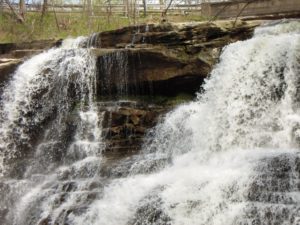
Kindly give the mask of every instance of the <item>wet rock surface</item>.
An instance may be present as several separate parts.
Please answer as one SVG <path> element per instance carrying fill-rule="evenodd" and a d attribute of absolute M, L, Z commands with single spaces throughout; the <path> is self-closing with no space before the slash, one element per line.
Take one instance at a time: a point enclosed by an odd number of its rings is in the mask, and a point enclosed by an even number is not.
<path fill-rule="evenodd" d="M 24 51 L 28 50 L 28 52 L 37 50 L 42 49 L 48 49 L 55 46 L 59 46 L 61 44 L 61 40 L 38 40 L 36 41 L 29 42 L 13 43 L 0 43 L 0 54 L 3 55 L 9 55 L 14 54 L 14 51 Z"/>
<path fill-rule="evenodd" d="M 166 23 L 158 24 L 151 24 L 126 27 L 116 30 L 104 32 L 94 35 L 86 43 L 87 47 L 94 47 L 93 51 L 97 58 L 98 80 L 98 94 L 107 96 L 127 94 L 142 95 L 149 94 L 174 96 L 179 93 L 187 93 L 191 94 L 195 93 L 208 75 L 218 58 L 222 48 L 229 43 L 246 39 L 252 36 L 254 28 L 259 25 L 261 21 L 242 22 L 238 21 L 235 25 L 233 21 L 218 21 L 216 22 Z M 46 40 L 33 42 L 0 44 L 0 82 L 3 83 L 21 62 L 25 59 L 42 51 L 42 50 L 61 45 L 61 40 Z"/>
<path fill-rule="evenodd" d="M 153 96 L 161 95 L 169 97 L 184 93 L 191 95 L 198 91 L 201 85 L 212 69 L 213 64 L 217 61 L 222 47 L 231 42 L 245 39 L 251 36 L 254 29 L 260 22 L 255 21 L 250 23 L 244 22 L 238 22 L 234 27 L 232 21 L 211 23 L 203 22 L 199 23 L 163 24 L 152 24 L 127 27 L 117 30 L 93 35 L 92 40 L 88 42 L 97 58 L 97 97 L 113 97 L 117 100 L 129 95 L 138 97 L 142 95 Z M 121 156 L 132 155 L 140 150 L 143 139 L 148 130 L 156 124 L 158 117 L 170 109 L 168 105 L 152 106 L 148 101 L 142 104 L 138 103 L 130 104 L 124 103 L 116 107 L 107 107 L 98 113 L 104 113 L 103 132 L 106 139 L 106 149 L 104 154 L 116 159 Z M 62 41 L 48 40 L 28 43 L 12 44 L 0 44 L 0 82 L 3 86 L 17 66 L 27 58 L 40 52 L 45 49 L 60 45 Z M 76 128 L 76 124 L 70 119 L 63 135 L 63 145 L 53 146 L 53 149 L 64 149 L 71 140 L 72 133 Z M 23 159 L 12 167 L 21 175 L 22 167 L 27 157 L 21 155 Z M 32 141 L 40 138 L 38 129 L 32 129 Z M 64 155 L 62 151 L 56 150 L 54 161 Z M 47 127 L 48 121 L 44 120 L 43 127 Z M 35 140 L 30 144 L 34 146 L 38 144 Z M 29 150 L 24 151 L 26 155 L 30 155 Z M 21 149 L 31 149 L 25 146 Z M 52 116 L 45 118 L 52 120 Z"/>
<path fill-rule="evenodd" d="M 101 108 L 98 111 L 104 115 L 102 124 L 103 128 L 103 135 L 105 143 L 105 148 L 102 154 L 104 159 L 101 168 L 101 175 L 105 177 L 119 177 L 124 175 L 129 172 L 128 170 L 131 166 L 134 159 L 141 149 L 144 141 L 144 138 L 148 130 L 155 126 L 160 119 L 167 111 L 171 110 L 172 106 L 148 104 L 146 102 L 132 101 L 120 101 L 115 103 L 109 107 Z"/>
<path fill-rule="evenodd" d="M 97 47 L 93 51 L 98 59 L 97 61 L 99 89 L 98 93 L 109 96 L 123 94 L 124 92 L 137 95 L 143 94 L 166 95 L 173 96 L 180 92 L 192 94 L 196 92 L 209 74 L 218 58 L 222 48 L 229 43 L 246 39 L 252 36 L 254 28 L 260 24 L 260 21 L 246 22 L 239 22 L 234 25 L 233 21 L 221 21 L 213 23 L 203 22 L 198 23 L 164 24 L 152 24 L 127 27 L 117 30 L 99 33 L 97 36 L 93 36 L 92 46 Z"/>
<path fill-rule="evenodd" d="M 22 61 L 18 59 L 12 58 L 0 58 L 0 90 L 1 90 L 5 83 L 9 78 L 10 74 L 14 72 L 17 66 L 21 64 Z"/>
<path fill-rule="evenodd" d="M 36 55 L 40 53 L 44 50 L 57 46 L 61 45 L 61 40 L 39 40 L 41 41 L 37 41 L 18 43 L 0 43 L 0 91 L 3 86 L 7 80 L 9 80 L 11 74 L 14 72 L 18 65 L 19 65 L 31 56 Z"/>
<path fill-rule="evenodd" d="M 101 121 L 103 129 L 102 133 L 104 145 L 103 151 L 97 161 L 97 166 L 94 166 L 93 161 L 90 168 L 82 167 L 82 169 L 76 167 L 64 170 L 63 167 L 62 157 L 67 163 L 68 157 L 62 150 L 67 148 L 68 144 L 72 139 L 72 132 L 65 130 L 64 133 L 69 134 L 69 137 L 64 136 L 62 142 L 66 146 L 57 146 L 53 148 L 53 152 L 44 153 L 58 156 L 53 158 L 45 157 L 50 162 L 62 166 L 61 172 L 57 172 L 55 181 L 49 176 L 44 184 L 40 187 L 43 194 L 32 200 L 31 206 L 26 209 L 27 213 L 23 220 L 25 224 L 34 224 L 45 225 L 52 224 L 53 220 L 46 216 L 43 218 L 36 218 L 34 214 L 39 211 L 39 205 L 48 200 L 46 193 L 51 193 L 55 195 L 53 202 L 53 211 L 68 204 L 69 199 L 76 199 L 76 204 L 74 204 L 66 210 L 62 210 L 55 220 L 55 224 L 68 224 L 69 215 L 80 215 L 85 213 L 89 205 L 102 196 L 104 187 L 114 178 L 123 177 L 129 174 L 132 165 L 135 161 L 142 147 L 143 139 L 148 129 L 155 126 L 161 116 L 173 107 L 169 105 L 158 105 L 150 102 L 140 101 L 123 100 L 121 101 L 99 101 L 96 103 L 97 111 L 103 118 Z M 16 199 L 22 195 L 23 189 L 40 179 L 44 179 L 47 175 L 41 174 L 32 177 L 28 180 L 24 179 L 24 185 L 17 182 L 9 181 L 11 182 L 0 181 L 0 196 L 2 200 L 6 202 L 6 208 L 0 208 L 0 222 L 7 225 L 11 215 L 8 210 Z M 31 162 L 29 156 L 21 160 L 16 160 L 16 164 L 13 168 L 16 174 L 22 174 L 22 165 L 34 165 L 36 160 Z M 69 125 L 75 129 L 79 120 L 76 107 L 67 119 Z M 160 220 L 159 213 L 149 216 L 149 219 L 156 218 Z M 48 165 L 47 161 L 41 162 L 44 158 L 40 158 L 38 162 L 44 165 Z M 97 176 L 97 179 L 92 179 L 90 174 Z M 20 193 L 11 195 L 7 193 Z"/>
<path fill-rule="evenodd" d="M 260 21 L 246 22 L 239 22 L 234 25 L 234 21 L 230 21 L 207 22 L 174 23 L 167 23 L 155 24 L 141 25 L 126 27 L 116 30 L 99 33 L 97 39 L 92 43 L 96 47 L 106 48 L 127 47 L 139 47 L 139 44 L 144 44 L 149 45 L 160 44 L 168 46 L 186 45 L 186 46 L 198 43 L 203 43 L 218 39 L 219 38 L 243 39 L 251 37 L 254 27 L 260 24 Z"/>
<path fill-rule="evenodd" d="M 196 23 L 188 25 L 173 25 L 169 24 L 134 27 L 126 28 L 116 31 L 101 33 L 94 43 L 96 47 L 104 47 L 104 49 L 97 48 L 92 51 L 97 57 L 97 97 L 114 97 L 113 101 L 102 101 L 98 99 L 94 102 L 98 112 L 102 117 L 101 124 L 104 147 L 99 157 L 83 166 L 77 164 L 67 169 L 56 172 L 57 179 L 53 180 L 45 175 L 47 181 L 41 187 L 41 192 L 25 211 L 24 224 L 37 224 L 41 225 L 56 224 L 68 224 L 69 215 L 81 215 L 86 213 L 89 207 L 95 200 L 103 198 L 103 189 L 116 178 L 124 178 L 133 174 L 133 163 L 140 159 L 138 154 L 142 148 L 143 143 L 149 130 L 157 124 L 166 112 L 170 111 L 177 104 L 158 104 L 151 101 L 142 101 L 142 95 L 154 96 L 161 95 L 167 98 L 183 93 L 192 94 L 197 91 L 217 60 L 222 47 L 231 42 L 244 39 L 250 36 L 256 24 L 238 23 L 236 27 L 229 23 L 220 24 L 216 23 Z M 300 159 L 298 153 L 291 153 L 268 157 L 258 162 L 252 182 L 243 199 L 232 197 L 235 189 L 229 190 L 228 197 L 230 202 L 247 204 L 242 220 L 237 219 L 234 224 L 247 225 L 283 224 L 287 221 L 291 224 L 300 224 L 300 201 L 296 194 L 300 192 Z M 165 187 L 159 187 L 155 192 L 142 198 L 139 207 L 135 209 L 134 216 L 128 224 L 145 224 L 166 225 L 173 224 L 170 218 L 164 210 L 164 202 L 158 195 Z M 46 157 L 44 164 L 48 162 L 63 168 L 63 164 L 70 160 L 64 150 L 69 147 L 74 138 L 74 131 L 80 122 L 75 100 L 69 108 L 70 114 L 64 118 L 67 122 L 61 136 L 61 145 L 54 145 L 52 149 L 45 149 L 52 158 Z M 0 198 L 7 202 L 7 207 L 16 200 L 2 194 L 19 191 L 15 198 L 22 197 L 22 186 L 30 185 L 40 178 L 36 175 L 28 180 L 28 184 L 10 184 L 0 181 Z M 58 211 L 54 221 L 49 214 L 42 218 L 38 218 L 34 216 L 41 213 L 39 207 L 53 193 L 52 209 Z M 8 208 L 4 208 L 0 208 L 0 223 L 7 224 Z M 15 169 L 17 174 L 22 174 L 23 166 L 33 162 L 24 160 L 16 163 Z M 187 203 L 192 209 L 198 206 L 202 202 L 192 201 Z M 157 169 L 154 163 L 144 170 L 151 173 Z M 126 99 L 127 95 L 133 96 L 138 100 L 119 100 Z M 12 60 L 11 70 L 20 62 Z M 25 52 L 20 51 L 12 54 L 20 56 Z M 71 206 L 67 206 L 71 200 L 75 199 Z M 67 205 L 63 210 L 59 210 L 63 205 Z M 54 129 L 53 136 L 58 132 Z"/>
<path fill-rule="evenodd" d="M 256 169 L 257 175 L 250 186 L 248 194 L 245 199 L 248 201 L 247 209 L 243 217 L 248 218 L 248 223 L 240 223 L 243 224 L 253 224 L 257 225 L 270 224 L 284 224 L 288 221 L 291 224 L 300 224 L 300 210 L 299 199 L 296 194 L 300 192 L 300 155 L 296 153 L 291 153 L 289 154 L 284 154 L 270 158 L 263 159 L 258 165 Z"/>

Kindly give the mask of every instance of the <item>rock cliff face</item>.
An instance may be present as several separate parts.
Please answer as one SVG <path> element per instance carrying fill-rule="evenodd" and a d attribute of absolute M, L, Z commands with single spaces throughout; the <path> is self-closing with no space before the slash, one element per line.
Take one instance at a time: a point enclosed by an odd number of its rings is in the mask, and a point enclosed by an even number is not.
<path fill-rule="evenodd" d="M 121 176 L 129 171 L 125 168 L 128 162 L 132 160 L 142 147 L 147 130 L 154 126 L 159 121 L 159 116 L 167 112 L 171 107 L 166 105 L 150 104 L 140 101 L 119 101 L 118 103 L 114 102 L 104 102 L 103 109 L 104 116 L 102 125 L 104 129 L 103 135 L 104 137 L 106 147 L 103 155 L 105 158 L 104 162 L 101 167 L 101 176 L 108 177 L 114 176 L 115 177 Z M 119 163 L 123 162 L 121 166 Z"/>
<path fill-rule="evenodd" d="M 216 22 L 196 22 L 171 24 L 167 23 L 163 24 L 151 24 L 126 27 L 116 30 L 95 34 L 86 42 L 86 47 L 94 47 L 93 51 L 97 58 L 99 90 L 100 95 L 117 96 L 125 94 L 131 94 L 138 95 L 142 94 L 163 95 L 173 96 L 179 93 L 187 93 L 192 94 L 198 90 L 205 77 L 208 75 L 219 56 L 222 47 L 232 42 L 249 38 L 252 34 L 255 27 L 261 23 L 261 21 L 239 22 L 234 25 L 233 21 L 220 21 Z M 8 75 L 25 59 L 44 50 L 61 44 L 61 41 L 53 40 L 46 40 L 15 44 L 14 43 L 0 44 L 0 79 L 1 83 L 8 79 Z"/>
<path fill-rule="evenodd" d="M 253 30 L 261 21 L 248 22 L 239 22 L 234 26 L 232 21 L 223 21 L 212 23 L 160 24 L 152 24 L 127 27 L 117 30 L 95 34 L 89 40 L 88 45 L 94 47 L 93 52 L 97 58 L 97 70 L 98 94 L 100 98 L 117 99 L 123 99 L 129 96 L 134 96 L 138 101 L 133 104 L 128 104 L 124 107 L 115 107 L 107 110 L 104 125 L 108 131 L 106 134 L 107 148 L 104 154 L 108 160 L 102 171 L 107 174 L 115 174 L 114 168 L 127 157 L 131 157 L 140 150 L 144 135 L 148 129 L 155 125 L 159 117 L 172 108 L 175 104 L 160 104 L 149 107 L 152 103 L 140 98 L 147 95 L 152 100 L 160 96 L 170 99 L 182 94 L 190 96 L 189 100 L 199 90 L 203 81 L 209 74 L 218 58 L 222 48 L 229 43 L 246 39 L 252 36 Z M 127 171 L 123 167 L 122 171 Z"/>
<path fill-rule="evenodd" d="M 58 46 L 62 43 L 60 40 L 43 40 L 39 41 L 36 41 L 20 43 L 8 43 L 0 44 L 0 89 L 9 78 L 9 75 L 13 73 L 17 67 L 19 65 L 25 60 L 29 57 L 41 53 L 43 50 Z"/>
<path fill-rule="evenodd" d="M 105 154 L 109 162 L 104 171 L 110 171 L 113 160 L 126 157 L 135 153 L 140 150 L 144 136 L 147 130 L 155 125 L 160 115 L 168 111 L 178 102 L 182 102 L 181 96 L 176 100 L 176 96 L 184 94 L 184 99 L 192 99 L 194 93 L 200 89 L 201 85 L 212 69 L 213 65 L 217 61 L 222 48 L 229 43 L 245 39 L 251 36 L 255 27 L 260 24 L 260 21 L 244 22 L 239 22 L 234 26 L 232 21 L 171 24 L 152 24 L 126 27 L 117 30 L 95 34 L 87 41 L 84 47 L 95 47 L 91 49 L 97 58 L 97 81 L 99 104 L 104 104 L 100 111 L 105 114 L 103 123 L 106 146 Z M 18 44 L 0 44 L 0 82 L 2 87 L 17 66 L 27 58 L 48 48 L 59 45 L 62 41 L 37 41 L 37 42 Z M 135 101 L 119 101 L 134 95 Z M 152 101 L 163 96 L 163 100 L 156 105 Z M 110 105 L 106 102 L 113 100 L 119 103 Z M 175 97 L 176 101 L 171 104 L 167 103 Z"/>
<path fill-rule="evenodd" d="M 204 22 L 200 23 L 145 25 L 139 26 L 127 27 L 113 31 L 100 33 L 92 38 L 90 44 L 96 48 L 94 52 L 98 58 L 98 78 L 101 95 L 119 95 L 124 93 L 137 95 L 142 94 L 167 95 L 175 95 L 182 92 L 192 94 L 198 91 L 204 79 L 208 75 L 218 58 L 222 48 L 229 43 L 248 38 L 252 35 L 254 29 L 260 22 L 258 21 L 237 23 L 234 27 L 233 22 L 226 21 L 212 23 Z"/>

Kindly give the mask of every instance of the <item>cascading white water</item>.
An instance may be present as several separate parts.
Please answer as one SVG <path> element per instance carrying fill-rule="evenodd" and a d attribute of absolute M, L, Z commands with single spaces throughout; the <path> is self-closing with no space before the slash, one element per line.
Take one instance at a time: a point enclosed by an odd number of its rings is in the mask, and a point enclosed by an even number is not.
<path fill-rule="evenodd" d="M 52 49 L 32 58 L 19 67 L 4 91 L 1 104 L 0 146 L 1 152 L 0 213 L 5 212 L 5 224 L 24 225 L 28 224 L 109 225 L 246 225 L 250 224 L 263 225 L 268 224 L 295 225 L 300 223 L 300 153 L 299 149 L 300 133 L 299 100 L 300 44 L 300 21 L 285 21 L 280 23 L 257 28 L 253 39 L 228 45 L 223 51 L 221 58 L 204 86 L 205 93 L 199 95 L 194 102 L 180 106 L 166 115 L 165 120 L 149 133 L 149 141 L 145 142 L 142 154 L 132 162 L 129 174 L 119 178 L 102 178 L 99 172 L 103 142 L 101 138 L 101 114 L 93 102 L 96 89 L 95 62 L 88 49 L 81 49 L 82 39 L 66 41 L 60 49 Z"/>
<path fill-rule="evenodd" d="M 0 124 L 1 174 L 1 194 L 0 211 L 7 213 L 4 223 L 11 224 L 35 224 L 47 221 L 60 224 L 60 220 L 64 217 L 63 212 L 79 203 L 94 194 L 89 187 L 94 181 L 93 177 L 98 170 L 103 144 L 101 136 L 101 125 L 102 115 L 98 112 L 97 107 L 94 103 L 96 79 L 95 60 L 89 49 L 79 48 L 87 39 L 81 37 L 74 40 L 67 39 L 60 48 L 55 48 L 33 57 L 20 66 L 14 74 L 11 80 L 4 90 L 1 105 Z M 72 194 L 64 193 L 69 189 L 75 190 Z M 58 204 L 63 199 L 64 204 Z"/>
<path fill-rule="evenodd" d="M 131 168 L 131 176 L 113 180 L 105 187 L 103 197 L 90 205 L 88 211 L 83 215 L 77 216 L 71 213 L 69 217 L 69 224 L 105 225 L 128 224 L 142 225 L 159 224 L 186 225 L 196 224 L 200 225 L 249 224 L 298 224 L 300 216 L 299 163 L 300 107 L 299 103 L 300 63 L 300 21 L 287 21 L 258 28 L 253 38 L 249 40 L 232 44 L 225 48 L 220 59 L 204 87 L 205 93 L 199 96 L 196 101 L 179 107 L 165 116 L 164 122 L 157 126 L 149 135 L 155 139 L 144 145 L 144 152 Z"/>
<path fill-rule="evenodd" d="M 16 157 L 21 153 L 17 151 L 19 145 L 30 145 L 30 135 L 32 135 L 33 129 L 48 118 L 53 116 L 53 114 L 57 114 L 55 131 L 57 136 L 61 136 L 63 131 L 63 119 L 71 108 L 74 101 L 82 106 L 87 100 L 88 104 L 92 104 L 94 93 L 95 78 L 93 65 L 96 65 L 87 51 L 83 49 L 77 49 L 79 45 L 83 42 L 83 38 L 79 38 L 73 41 L 67 39 L 59 49 L 52 49 L 32 58 L 18 68 L 12 79 L 5 89 L 2 97 L 1 108 L 0 146 L 2 155 L 5 154 L 1 161 Z M 46 135 L 53 135 L 50 128 Z M 2 169 L 1 174 L 5 173 L 5 168 Z M 54 137 L 43 137 L 50 140 Z M 5 162 L 2 162 L 0 166 L 4 166 Z"/>

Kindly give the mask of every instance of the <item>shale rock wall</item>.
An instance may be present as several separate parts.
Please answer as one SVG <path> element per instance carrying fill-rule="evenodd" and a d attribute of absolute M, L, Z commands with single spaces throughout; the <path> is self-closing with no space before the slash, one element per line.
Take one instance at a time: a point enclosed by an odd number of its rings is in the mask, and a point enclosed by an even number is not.
<path fill-rule="evenodd" d="M 141 149 L 144 137 L 148 130 L 155 125 L 161 116 L 171 109 L 178 103 L 186 99 L 191 100 L 195 94 L 200 88 L 203 81 L 209 74 L 218 58 L 222 48 L 229 43 L 250 38 L 254 29 L 261 21 L 244 22 L 238 21 L 235 25 L 234 21 L 221 21 L 212 23 L 206 22 L 171 24 L 167 23 L 161 24 L 152 24 L 126 27 L 117 30 L 95 34 L 81 47 L 93 47 L 92 51 L 97 58 L 97 103 L 104 106 L 99 107 L 99 113 L 104 113 L 103 126 L 104 130 L 103 134 L 106 146 L 104 153 L 109 163 L 104 164 L 104 173 L 111 174 L 113 169 L 112 162 L 121 158 L 132 156 Z M 60 45 L 61 41 L 53 40 L 19 44 L 0 44 L 0 82 L 3 86 L 17 66 L 29 57 L 51 47 Z M 134 96 L 134 101 L 128 101 L 128 96 Z M 77 122 L 70 120 L 71 127 Z M 177 98 L 178 95 L 183 95 L 185 99 Z M 24 163 L 20 160 L 19 164 Z"/>
<path fill-rule="evenodd" d="M 93 37 L 90 43 L 95 47 L 94 52 L 98 59 L 98 77 L 100 91 L 101 95 L 121 95 L 125 93 L 137 95 L 144 94 L 173 96 L 179 93 L 187 93 L 192 94 L 198 91 L 203 81 L 209 74 L 213 66 L 218 59 L 222 47 L 232 42 L 246 39 L 252 36 L 254 28 L 262 22 L 260 21 L 244 22 L 222 21 L 212 23 L 206 22 L 171 24 L 152 24 L 127 27 L 117 30 L 100 33 Z"/>

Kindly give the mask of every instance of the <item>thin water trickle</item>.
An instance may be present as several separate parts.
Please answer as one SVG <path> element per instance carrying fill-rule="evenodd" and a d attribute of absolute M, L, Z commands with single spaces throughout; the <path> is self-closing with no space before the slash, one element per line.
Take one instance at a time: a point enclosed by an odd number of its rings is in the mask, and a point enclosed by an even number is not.
<path fill-rule="evenodd" d="M 99 91 L 101 95 L 112 96 L 116 95 L 117 96 L 124 96 L 128 95 L 129 91 L 128 83 L 129 81 L 129 74 L 128 67 L 129 67 L 128 56 L 129 52 L 122 50 L 110 53 L 98 59 L 99 81 Z"/>

